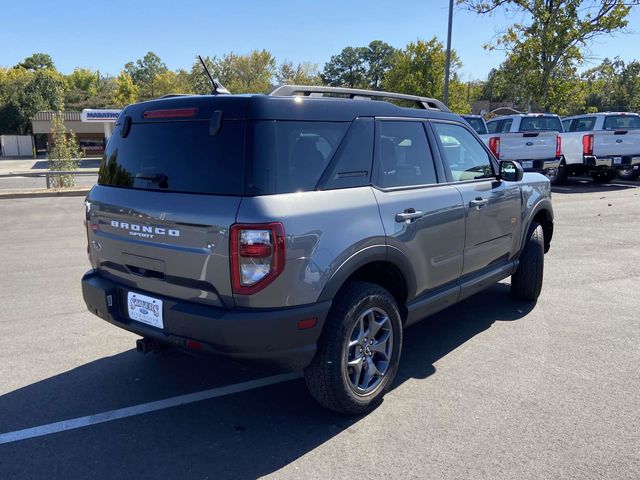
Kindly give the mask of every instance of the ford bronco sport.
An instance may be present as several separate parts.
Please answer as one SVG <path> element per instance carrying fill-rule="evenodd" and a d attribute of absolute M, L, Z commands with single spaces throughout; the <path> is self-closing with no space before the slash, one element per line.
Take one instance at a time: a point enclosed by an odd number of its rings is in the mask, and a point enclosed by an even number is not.
<path fill-rule="evenodd" d="M 165 98 L 127 106 L 119 117 L 100 168 L 99 179 L 86 199 L 87 248 L 92 269 L 82 278 L 83 297 L 90 311 L 108 322 L 142 336 L 140 349 L 167 344 L 243 359 L 253 359 L 292 369 L 303 369 L 309 391 L 323 406 L 354 415 L 375 408 L 391 385 L 399 364 L 404 328 L 511 275 L 511 292 L 520 299 L 535 300 L 542 289 L 544 252 L 548 251 L 554 227 L 549 180 L 538 173 L 525 173 L 517 162 L 498 162 L 469 125 L 435 99 L 397 94 L 338 88 L 285 86 L 268 95 L 214 95 Z"/>

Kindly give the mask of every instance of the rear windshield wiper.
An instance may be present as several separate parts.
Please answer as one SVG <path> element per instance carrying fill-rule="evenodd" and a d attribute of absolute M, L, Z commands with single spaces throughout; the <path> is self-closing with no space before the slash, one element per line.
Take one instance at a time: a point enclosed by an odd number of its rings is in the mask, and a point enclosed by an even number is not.
<path fill-rule="evenodd" d="M 146 180 L 148 183 L 146 188 L 150 188 L 152 185 L 156 185 L 160 188 L 168 189 L 168 176 L 161 172 L 153 173 L 137 173 L 134 179 Z"/>

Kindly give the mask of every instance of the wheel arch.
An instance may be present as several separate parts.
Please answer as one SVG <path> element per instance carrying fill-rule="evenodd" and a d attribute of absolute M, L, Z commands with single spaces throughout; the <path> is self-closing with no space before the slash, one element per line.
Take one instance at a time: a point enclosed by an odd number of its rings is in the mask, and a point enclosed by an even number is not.
<path fill-rule="evenodd" d="M 348 282 L 352 280 L 358 280 L 376 284 L 386 289 L 395 299 L 404 322 L 407 317 L 406 303 L 415 297 L 416 283 L 412 265 L 406 256 L 398 248 L 380 245 L 364 249 L 349 257 L 334 273 L 328 281 L 319 297 L 318 302 L 334 299 Z"/>

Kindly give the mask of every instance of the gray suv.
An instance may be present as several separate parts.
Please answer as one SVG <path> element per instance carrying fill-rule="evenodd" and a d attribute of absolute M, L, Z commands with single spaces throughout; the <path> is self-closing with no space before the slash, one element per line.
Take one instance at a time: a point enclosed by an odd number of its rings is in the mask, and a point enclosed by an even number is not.
<path fill-rule="evenodd" d="M 512 294 L 524 300 L 536 300 L 542 287 L 544 253 L 549 249 L 553 228 L 550 183 L 542 174 L 524 173 L 516 162 L 498 163 L 467 122 L 434 99 L 390 93 L 323 87 L 282 86 L 270 95 L 214 95 L 165 98 L 127 106 L 119 117 L 100 168 L 99 180 L 86 199 L 87 248 L 92 268 L 82 279 L 83 296 L 89 310 L 106 321 L 142 336 L 137 348 L 145 353 L 168 345 L 303 370 L 310 392 L 324 407 L 356 415 L 375 408 L 391 385 L 398 366 L 406 327 L 511 275 Z"/>

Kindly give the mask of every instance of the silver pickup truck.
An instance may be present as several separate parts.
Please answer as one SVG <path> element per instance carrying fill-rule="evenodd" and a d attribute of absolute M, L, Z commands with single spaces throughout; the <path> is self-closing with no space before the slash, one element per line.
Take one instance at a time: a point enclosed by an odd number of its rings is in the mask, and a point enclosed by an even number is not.
<path fill-rule="evenodd" d="M 640 115 L 634 113 L 614 112 L 605 112 L 568 117 L 562 120 L 566 132 L 561 134 L 563 158 L 558 173 L 557 179 L 552 179 L 552 183 L 562 183 L 570 175 L 588 175 L 598 182 L 603 183 L 611 181 L 618 175 L 624 179 L 636 179 L 640 172 Z"/>
<path fill-rule="evenodd" d="M 562 130 L 562 125 L 558 115 L 534 113 L 536 114 L 520 114 L 498 117 L 487 122 L 487 135 L 479 135 L 499 160 L 511 160 L 520 163 L 525 171 L 533 171 L 545 174 L 552 180 L 556 177 L 561 158 L 561 142 L 559 134 Z"/>

